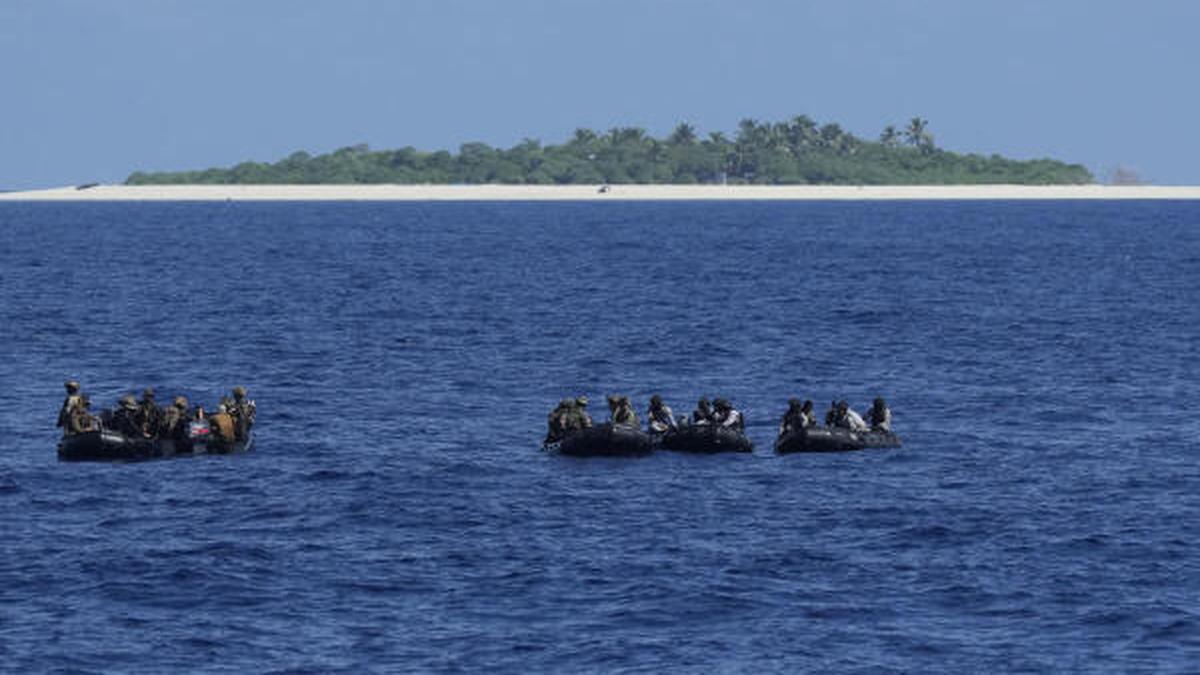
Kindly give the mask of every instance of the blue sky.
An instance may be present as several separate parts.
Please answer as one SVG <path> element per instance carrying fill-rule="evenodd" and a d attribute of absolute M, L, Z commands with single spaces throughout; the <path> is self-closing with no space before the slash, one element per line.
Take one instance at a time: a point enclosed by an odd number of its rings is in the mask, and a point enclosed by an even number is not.
<path fill-rule="evenodd" d="M 316 153 L 366 141 L 374 148 L 452 149 L 473 140 L 507 147 L 527 137 L 557 144 L 578 127 L 640 126 L 659 136 L 683 119 L 707 131 L 733 131 L 739 119 L 780 120 L 801 112 L 867 137 L 917 114 L 928 119 L 939 146 L 1025 158 L 1047 156 L 1085 164 L 1100 176 L 1120 164 L 1159 184 L 1200 184 L 1200 91 L 1195 85 L 1200 58 L 1200 2 L 1164 0 L 1117 2 L 1069 0 L 923 0 L 815 2 L 772 0 L 376 0 L 4 0 L 0 5 L 0 190 L 123 179 L 134 170 L 168 170 L 228 166 L 247 159 L 272 162 L 298 149 Z"/>

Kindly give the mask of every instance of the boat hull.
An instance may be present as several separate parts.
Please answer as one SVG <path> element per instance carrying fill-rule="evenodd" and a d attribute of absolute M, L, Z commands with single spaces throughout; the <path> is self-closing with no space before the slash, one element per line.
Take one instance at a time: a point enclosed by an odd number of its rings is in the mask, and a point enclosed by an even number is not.
<path fill-rule="evenodd" d="M 245 440 L 226 444 L 207 439 L 139 439 L 129 438 L 117 432 L 107 429 L 62 437 L 58 447 L 58 459 L 65 462 L 126 462 L 173 458 L 206 454 L 229 454 L 249 451 L 253 445 L 253 433 L 249 434 Z"/>
<path fill-rule="evenodd" d="M 753 449 L 753 443 L 742 433 L 733 429 L 712 425 L 690 425 L 665 433 L 661 440 L 661 448 L 672 451 L 708 454 L 727 452 L 750 453 Z"/>
<path fill-rule="evenodd" d="M 653 450 L 652 439 L 648 434 L 636 427 L 606 423 L 573 432 L 566 436 L 557 446 L 557 451 L 565 455 L 583 457 L 626 456 L 646 455 Z"/>
<path fill-rule="evenodd" d="M 775 444 L 775 451 L 780 454 L 826 452 L 842 452 L 878 448 L 893 448 L 901 446 L 901 439 L 893 433 L 878 431 L 855 432 L 848 429 L 829 427 L 809 427 L 809 428 L 793 431 L 779 437 Z"/>

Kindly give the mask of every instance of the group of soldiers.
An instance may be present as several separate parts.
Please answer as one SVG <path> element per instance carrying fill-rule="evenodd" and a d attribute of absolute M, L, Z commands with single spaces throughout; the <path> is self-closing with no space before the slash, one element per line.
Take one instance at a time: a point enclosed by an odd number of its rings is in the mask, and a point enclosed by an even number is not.
<path fill-rule="evenodd" d="M 868 431 L 891 432 L 892 414 L 883 397 L 876 397 L 865 418 L 850 408 L 846 400 L 832 401 L 824 419 L 825 426 L 848 429 L 852 431 Z M 797 397 L 788 400 L 789 407 L 780 424 L 779 435 L 782 436 L 793 431 L 815 426 L 817 423 L 811 400 L 800 401 Z"/>
<path fill-rule="evenodd" d="M 701 398 L 690 419 L 684 418 L 676 419 L 670 407 L 665 404 L 657 393 L 650 398 L 647 414 L 647 426 L 650 433 L 661 434 L 678 429 L 680 424 L 704 425 L 714 425 L 732 428 L 740 432 L 744 429 L 744 420 L 741 412 L 735 409 L 727 399 L 717 398 L 711 404 L 707 398 Z M 548 429 L 545 443 L 557 442 L 570 433 L 593 426 L 593 421 L 586 409 L 590 401 L 586 395 L 571 399 L 563 399 L 547 417 Z M 640 420 L 629 398 L 622 395 L 608 395 L 607 399 L 609 410 L 609 423 L 640 428 Z"/>
<path fill-rule="evenodd" d="M 156 403 L 154 388 L 145 388 L 139 401 L 132 395 L 121 396 L 115 409 L 102 411 L 99 415 L 92 415 L 90 398 L 81 392 L 79 382 L 72 380 L 65 383 L 66 395 L 59 412 L 57 426 L 63 429 L 64 435 L 72 435 L 105 429 L 111 429 L 133 439 L 181 439 L 186 438 L 190 422 L 206 422 L 210 432 L 219 440 L 231 443 L 245 439 L 254 423 L 256 414 L 255 402 L 247 398 L 246 388 L 240 386 L 234 387 L 231 396 L 223 397 L 215 412 L 208 415 L 202 406 L 190 408 L 186 396 L 176 396 L 170 405 L 163 408 Z"/>
<path fill-rule="evenodd" d="M 647 428 L 650 433 L 661 434 L 678 429 L 681 424 L 723 426 L 743 432 L 745 423 L 743 414 L 732 406 L 729 400 L 720 397 L 710 403 L 709 398 L 701 398 L 690 418 L 676 418 L 671 410 L 657 394 L 650 398 L 647 414 Z M 846 400 L 832 401 L 824 419 L 825 426 L 854 430 L 891 432 L 891 411 L 882 397 L 876 397 L 865 418 L 850 408 Z M 563 399 L 548 417 L 547 443 L 557 442 L 572 432 L 593 426 L 593 422 L 586 409 L 590 400 L 586 395 L 572 399 Z M 780 425 L 779 436 L 817 424 L 812 401 L 791 398 Z M 640 427 L 640 422 L 628 396 L 610 394 L 607 398 L 610 413 L 609 422 L 613 424 Z"/>

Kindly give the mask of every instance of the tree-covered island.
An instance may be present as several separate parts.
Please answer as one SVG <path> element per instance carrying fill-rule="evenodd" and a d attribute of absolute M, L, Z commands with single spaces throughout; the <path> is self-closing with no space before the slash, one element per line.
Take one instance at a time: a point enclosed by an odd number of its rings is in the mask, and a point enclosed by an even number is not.
<path fill-rule="evenodd" d="M 901 128 L 887 126 L 876 140 L 864 140 L 845 131 L 837 124 L 820 124 L 804 114 L 783 122 L 763 123 L 750 119 L 742 120 L 733 139 L 718 131 L 701 137 L 693 126 L 681 122 L 667 138 L 652 138 L 642 128 L 620 127 L 602 133 L 582 128 L 561 145 L 544 145 L 530 138 L 506 150 L 480 143 L 465 143 L 456 155 L 446 151 L 424 152 L 411 147 L 375 152 L 363 144 L 320 155 L 297 152 L 276 163 L 246 162 L 228 169 L 216 168 L 198 171 L 132 173 L 126 181 L 127 185 L 186 184 L 774 184 L 909 185 L 916 184 L 1079 184 L 1095 182 L 1092 175 L 1084 166 L 1048 159 L 1025 160 L 951 152 L 937 148 L 925 119 L 914 118 Z"/>

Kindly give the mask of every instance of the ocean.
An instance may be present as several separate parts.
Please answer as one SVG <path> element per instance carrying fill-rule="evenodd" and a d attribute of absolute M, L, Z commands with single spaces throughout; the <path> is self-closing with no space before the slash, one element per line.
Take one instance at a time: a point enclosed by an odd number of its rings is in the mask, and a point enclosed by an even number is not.
<path fill-rule="evenodd" d="M 1136 672 L 1196 672 L 1200 643 L 1200 202 L 933 202 L 225 203 L 0 203 L 0 438 L 0 669 L 9 672 Z M 247 386 L 259 409 L 254 452 L 130 464 L 58 463 L 55 448 L 63 381 L 74 377 L 99 407 L 154 385 L 162 402 L 179 393 L 211 406 L 235 385 Z M 641 414 L 653 393 L 685 415 L 700 396 L 730 398 L 746 415 L 755 454 L 703 456 L 662 453 L 631 459 L 575 459 L 540 451 L 548 411 L 563 397 L 588 394 L 598 419 L 607 393 L 628 394 Z M 788 398 L 845 399 L 862 411 L 877 394 L 889 400 L 903 448 L 839 454 L 774 456 L 770 448 Z"/>

